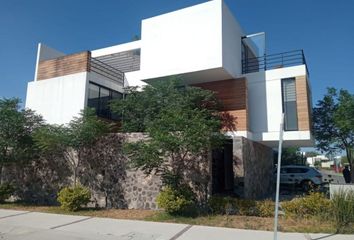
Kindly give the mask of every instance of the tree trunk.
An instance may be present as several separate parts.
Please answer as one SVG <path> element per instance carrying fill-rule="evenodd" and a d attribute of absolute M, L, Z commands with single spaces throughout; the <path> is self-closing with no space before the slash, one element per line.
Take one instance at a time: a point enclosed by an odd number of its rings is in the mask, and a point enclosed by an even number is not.
<path fill-rule="evenodd" d="M 352 153 L 354 152 L 350 147 L 346 146 L 346 152 L 347 158 L 349 165 L 350 171 L 351 183 L 354 183 L 354 171 L 353 167 L 354 165 L 354 161 L 353 157 L 354 157 Z"/>
<path fill-rule="evenodd" d="M 75 165 L 74 167 L 73 176 L 74 174 L 73 179 L 74 177 L 73 182 L 73 186 L 76 187 L 77 181 L 77 168 Z"/>
<path fill-rule="evenodd" d="M 2 186 L 3 182 L 3 165 L 0 165 L 0 183 Z"/>

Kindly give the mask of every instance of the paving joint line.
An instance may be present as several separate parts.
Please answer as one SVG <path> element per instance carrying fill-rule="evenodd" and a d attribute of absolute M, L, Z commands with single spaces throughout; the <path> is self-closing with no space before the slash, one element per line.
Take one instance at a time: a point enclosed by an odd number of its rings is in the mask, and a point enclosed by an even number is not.
<path fill-rule="evenodd" d="M 181 230 L 181 231 L 176 234 L 171 238 L 168 240 L 175 240 L 179 238 L 181 236 L 191 228 L 193 227 L 193 225 L 189 225 L 187 226 Z"/>
<path fill-rule="evenodd" d="M 88 218 L 81 219 L 71 222 L 59 225 L 52 227 L 49 228 L 51 229 L 55 229 L 66 226 L 81 222 L 91 219 L 93 217 L 86 217 Z"/>
<path fill-rule="evenodd" d="M 30 211 L 25 211 L 27 212 L 23 212 L 15 214 L 5 216 L 1 217 L 0 218 L 1 219 L 12 217 L 23 215 L 30 213 L 32 212 Z"/>

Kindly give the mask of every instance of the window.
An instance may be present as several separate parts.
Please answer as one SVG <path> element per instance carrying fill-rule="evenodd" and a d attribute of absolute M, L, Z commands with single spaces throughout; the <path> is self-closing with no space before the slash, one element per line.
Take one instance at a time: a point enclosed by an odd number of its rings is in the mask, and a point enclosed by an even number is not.
<path fill-rule="evenodd" d="M 96 114 L 101 117 L 114 120 L 119 120 L 119 116 L 115 114 L 112 113 L 109 107 L 109 104 L 111 100 L 116 99 L 122 99 L 123 95 L 120 93 L 116 91 L 110 89 L 90 82 L 89 85 L 87 106 L 95 109 L 96 110 Z"/>
<path fill-rule="evenodd" d="M 288 78 L 286 79 L 282 79 L 282 97 L 283 113 L 285 114 L 284 125 L 284 130 L 287 131 L 294 131 L 298 130 L 298 123 L 297 108 L 296 95 L 296 91 L 295 78 Z"/>
<path fill-rule="evenodd" d="M 287 173 L 306 173 L 308 170 L 309 169 L 301 168 L 288 168 L 287 171 Z"/>

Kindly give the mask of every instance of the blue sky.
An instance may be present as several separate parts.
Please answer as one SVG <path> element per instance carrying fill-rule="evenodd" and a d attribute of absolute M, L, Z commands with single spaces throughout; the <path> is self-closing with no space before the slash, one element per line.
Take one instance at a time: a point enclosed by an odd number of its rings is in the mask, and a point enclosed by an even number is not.
<path fill-rule="evenodd" d="M 120 0 L 62 0 L 58 1 L 40 0 L 0 0 L 0 97 L 19 97 L 25 101 L 27 82 L 33 79 L 34 73 L 37 43 L 41 42 L 67 53 L 71 53 L 104 47 L 130 41 L 134 35 L 140 34 L 140 21 L 143 19 L 203 2 L 206 0 L 132 0 L 128 1 Z M 267 50 L 268 54 L 300 49 L 304 49 L 310 72 L 314 103 L 323 96 L 328 86 L 347 89 L 354 94 L 354 1 L 314 0 L 267 0 L 224 0 L 227 4 L 247 33 L 265 31 L 267 35 Z"/>

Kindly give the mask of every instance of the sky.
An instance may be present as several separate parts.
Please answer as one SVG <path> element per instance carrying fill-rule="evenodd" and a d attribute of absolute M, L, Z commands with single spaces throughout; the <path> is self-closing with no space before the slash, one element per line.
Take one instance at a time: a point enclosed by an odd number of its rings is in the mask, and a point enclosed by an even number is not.
<path fill-rule="evenodd" d="M 131 41 L 135 35 L 140 35 L 141 20 L 171 11 L 201 3 L 207 0 L 77 0 L 62 0 L 58 1 L 42 0 L 0 0 L 0 97 L 18 97 L 25 101 L 27 83 L 33 80 L 35 65 L 37 45 L 40 42 L 66 53 L 72 53 L 105 47 Z M 247 34 L 266 31 L 267 49 L 268 54 L 300 49 L 304 50 L 309 70 L 314 103 L 321 99 L 329 86 L 346 89 L 354 94 L 354 1 L 350 0 L 335 1 L 330 0 L 224 0 Z"/>

